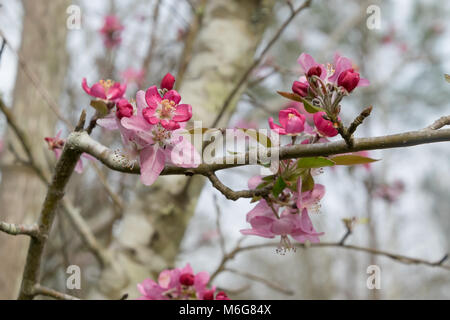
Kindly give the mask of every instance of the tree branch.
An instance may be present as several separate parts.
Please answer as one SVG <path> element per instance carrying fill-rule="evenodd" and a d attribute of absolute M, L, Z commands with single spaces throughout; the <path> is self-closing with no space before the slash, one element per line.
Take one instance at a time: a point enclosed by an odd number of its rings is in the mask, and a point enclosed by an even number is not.
<path fill-rule="evenodd" d="M 27 236 L 38 238 L 40 235 L 39 228 L 37 224 L 32 225 L 14 224 L 7 223 L 3 222 L 0 221 L 0 231 L 4 232 L 11 235 L 29 235 Z"/>
<path fill-rule="evenodd" d="M 450 129 L 433 130 L 427 129 L 390 135 L 375 137 L 354 139 L 353 146 L 349 147 L 345 141 L 303 145 L 283 146 L 285 147 L 267 149 L 269 158 L 273 152 L 279 152 L 279 160 L 292 159 L 304 157 L 327 156 L 338 154 L 368 150 L 374 150 L 406 147 L 439 142 L 450 141 Z M 136 174 L 140 173 L 140 165 L 135 161 L 131 163 L 127 159 L 88 136 L 85 132 L 74 132 L 68 138 L 66 144 L 78 150 L 89 154 L 96 158 L 109 168 L 116 171 L 127 173 Z M 172 166 L 166 166 L 161 175 L 192 175 L 197 174 L 206 176 L 217 171 L 245 165 L 249 165 L 250 154 L 246 153 L 245 155 L 229 156 L 219 159 L 215 163 L 209 164 L 204 163 L 195 168 L 184 168 Z M 239 163 L 238 160 L 244 159 L 245 163 Z"/>
<path fill-rule="evenodd" d="M 220 191 L 227 199 L 235 201 L 241 198 L 251 198 L 259 196 L 266 196 L 271 192 L 273 185 L 270 185 L 260 189 L 238 191 L 234 191 L 223 184 L 214 173 L 208 173 L 204 175 L 211 181 L 214 188 Z"/>
<path fill-rule="evenodd" d="M 51 297 L 58 300 L 80 300 L 79 298 L 63 293 L 57 291 L 40 285 L 41 284 L 36 284 L 33 289 L 33 292 L 34 296 L 40 295 L 44 296 Z"/>

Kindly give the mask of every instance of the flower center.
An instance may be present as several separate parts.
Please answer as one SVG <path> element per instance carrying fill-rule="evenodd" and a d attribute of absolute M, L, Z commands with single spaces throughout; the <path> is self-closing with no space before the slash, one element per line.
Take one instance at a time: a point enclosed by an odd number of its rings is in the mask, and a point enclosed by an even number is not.
<path fill-rule="evenodd" d="M 161 125 L 157 125 L 155 129 L 152 131 L 153 135 L 153 139 L 155 143 L 159 143 L 161 145 L 159 146 L 164 146 L 168 144 L 167 142 L 171 139 L 172 135 L 171 131 L 164 129 Z"/>
<path fill-rule="evenodd" d="M 100 85 L 102 85 L 105 90 L 105 92 L 109 92 L 107 91 L 113 86 L 115 82 L 109 79 L 107 80 L 101 80 L 99 81 Z"/>
<path fill-rule="evenodd" d="M 289 113 L 288 115 L 288 119 L 291 120 L 297 116 L 293 113 Z"/>
<path fill-rule="evenodd" d="M 175 102 L 167 99 L 163 99 L 165 100 L 162 100 L 157 110 L 157 112 L 159 115 L 161 119 L 170 119 L 175 109 Z"/>

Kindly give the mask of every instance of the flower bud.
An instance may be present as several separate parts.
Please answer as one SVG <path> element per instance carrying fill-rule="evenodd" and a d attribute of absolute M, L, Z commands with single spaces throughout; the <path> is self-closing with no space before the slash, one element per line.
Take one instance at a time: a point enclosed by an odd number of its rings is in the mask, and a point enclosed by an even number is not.
<path fill-rule="evenodd" d="M 225 292 L 221 291 L 216 295 L 216 300 L 230 300 Z"/>
<path fill-rule="evenodd" d="M 189 273 L 185 273 L 180 275 L 180 279 L 179 280 L 182 285 L 188 286 L 192 286 L 194 284 L 195 276 L 193 274 Z"/>
<path fill-rule="evenodd" d="M 203 296 L 203 300 L 214 300 L 214 290 L 209 290 L 205 292 Z"/>
<path fill-rule="evenodd" d="M 333 137 L 337 135 L 338 133 L 337 129 L 336 129 L 331 121 L 324 119 L 325 112 L 318 112 L 314 114 L 314 123 L 318 132 L 322 135 L 328 137 Z"/>
<path fill-rule="evenodd" d="M 314 76 L 320 77 L 322 73 L 322 70 L 320 66 L 318 65 L 311 67 L 308 71 L 307 73 L 307 77 L 310 77 L 316 75 Z"/>
<path fill-rule="evenodd" d="M 292 86 L 292 91 L 297 94 L 303 97 L 307 96 L 308 87 L 309 87 L 307 83 L 302 82 L 298 81 L 294 81 L 293 85 Z"/>
<path fill-rule="evenodd" d="M 121 119 L 124 117 L 128 118 L 132 116 L 134 112 L 133 106 L 125 99 L 121 99 L 117 104 L 116 110 L 116 114 L 119 119 Z"/>
<path fill-rule="evenodd" d="M 168 73 L 167 73 L 162 80 L 160 86 L 161 89 L 165 89 L 169 90 L 169 91 L 173 89 L 175 81 L 176 81 L 174 76 L 172 74 Z"/>
<path fill-rule="evenodd" d="M 344 71 L 339 75 L 338 82 L 338 86 L 340 86 L 346 89 L 348 93 L 352 92 L 358 85 L 358 84 L 360 80 L 360 76 L 358 72 L 355 72 L 353 68 L 352 69 L 348 69 Z"/>

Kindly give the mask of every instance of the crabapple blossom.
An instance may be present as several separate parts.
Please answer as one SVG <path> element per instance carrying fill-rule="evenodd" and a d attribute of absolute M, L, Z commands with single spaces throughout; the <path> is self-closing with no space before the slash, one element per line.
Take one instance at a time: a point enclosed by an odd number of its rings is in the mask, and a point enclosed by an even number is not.
<path fill-rule="evenodd" d="M 179 104 L 181 100 L 181 97 L 177 91 L 171 90 L 167 91 L 162 97 L 156 86 L 152 86 L 145 92 L 145 105 L 142 111 L 142 115 L 147 122 L 152 125 L 160 124 L 164 129 L 171 130 L 175 130 L 180 128 L 180 122 L 186 122 L 190 120 L 192 116 L 192 107 L 187 104 Z"/>
<path fill-rule="evenodd" d="M 87 94 L 95 98 L 103 101 L 107 104 L 114 104 L 124 97 L 127 86 L 126 84 L 122 84 L 119 82 L 115 82 L 111 80 L 101 80 L 90 87 L 88 86 L 86 78 L 83 78 L 82 83 L 82 87 Z"/>
<path fill-rule="evenodd" d="M 104 23 L 102 27 L 99 31 L 103 38 L 104 44 L 106 48 L 111 49 L 120 45 L 121 41 L 122 41 L 121 34 L 124 29 L 124 27 L 121 23 L 118 17 L 114 15 L 109 15 L 104 18 Z"/>
<path fill-rule="evenodd" d="M 367 79 L 361 78 L 359 73 L 355 71 L 354 65 L 351 60 L 336 53 L 334 57 L 333 67 L 334 71 L 332 75 L 328 79 L 328 81 L 346 89 L 348 93 L 352 92 L 356 87 L 362 87 L 367 86 L 371 83 Z"/>
<path fill-rule="evenodd" d="M 274 124 L 273 117 L 269 118 L 269 124 L 270 128 L 278 133 L 278 134 L 283 135 L 296 134 L 300 133 L 304 131 L 305 116 L 299 113 L 296 109 L 292 108 L 287 108 L 279 112 L 279 120 L 281 125 Z"/>
<path fill-rule="evenodd" d="M 133 83 L 139 86 L 143 84 L 145 79 L 145 69 L 140 69 L 128 68 L 121 73 L 121 77 L 124 83 L 129 84 Z"/>
<path fill-rule="evenodd" d="M 141 293 L 140 300 L 190 300 L 194 299 L 201 300 L 214 300 L 214 296 L 216 288 L 214 286 L 210 289 L 207 288 L 210 277 L 207 272 L 200 272 L 194 275 L 193 271 L 190 265 L 188 264 L 183 268 L 168 269 L 161 272 L 158 278 L 158 282 L 156 282 L 151 279 L 146 279 L 141 283 L 137 285 L 139 292 Z M 216 300 L 227 300 L 228 298 L 226 294 L 222 291 L 217 293 Z"/>

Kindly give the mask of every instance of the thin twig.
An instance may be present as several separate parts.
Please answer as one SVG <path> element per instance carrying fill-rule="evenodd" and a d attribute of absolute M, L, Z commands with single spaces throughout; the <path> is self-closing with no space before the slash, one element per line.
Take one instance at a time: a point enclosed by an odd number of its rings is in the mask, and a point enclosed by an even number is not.
<path fill-rule="evenodd" d="M 372 106 L 368 106 L 370 107 L 365 108 L 354 120 L 349 127 L 348 126 L 347 133 L 351 136 L 355 132 L 359 125 L 361 125 L 366 118 L 371 115 L 372 110 Z"/>
<path fill-rule="evenodd" d="M 302 5 L 295 10 L 291 11 L 291 13 L 284 23 L 280 27 L 262 51 L 260 55 L 256 58 L 250 66 L 245 72 L 231 91 L 225 100 L 221 108 L 212 125 L 212 127 L 216 127 L 223 116 L 236 95 L 245 84 L 253 71 L 260 63 L 267 53 L 280 37 L 287 27 L 296 16 L 302 11 L 306 8 L 310 6 L 312 0 L 306 0 Z"/>
<path fill-rule="evenodd" d="M 217 196 L 214 193 L 213 198 L 214 202 L 216 211 L 216 225 L 217 231 L 219 235 L 219 242 L 222 253 L 222 254 L 226 254 L 225 241 L 225 239 L 222 230 L 220 220 L 221 220 L 222 212 L 220 208 Z"/>
<path fill-rule="evenodd" d="M 241 271 L 231 268 L 226 268 L 224 269 L 225 273 L 227 271 L 241 276 L 254 281 L 259 282 L 274 290 L 278 291 L 286 295 L 293 295 L 294 293 L 293 291 L 267 279 L 268 278 L 258 276 L 253 274 Z"/>
<path fill-rule="evenodd" d="M 40 233 L 39 232 L 39 228 L 37 224 L 32 225 L 16 224 L 12 224 L 0 221 L 0 231 L 4 232 L 11 235 L 26 235 L 32 237 L 39 237 Z"/>
<path fill-rule="evenodd" d="M 241 198 L 251 198 L 260 196 L 264 196 L 268 195 L 271 191 L 274 185 L 270 185 L 260 189 L 250 190 L 234 191 L 223 184 L 214 173 L 209 173 L 204 176 L 208 177 L 214 187 L 222 193 L 227 199 L 236 201 Z"/>
<path fill-rule="evenodd" d="M 34 287 L 33 292 L 34 296 L 40 295 L 50 297 L 59 300 L 80 300 L 79 298 L 63 293 L 57 291 L 40 285 L 41 284 L 36 284 Z"/>

